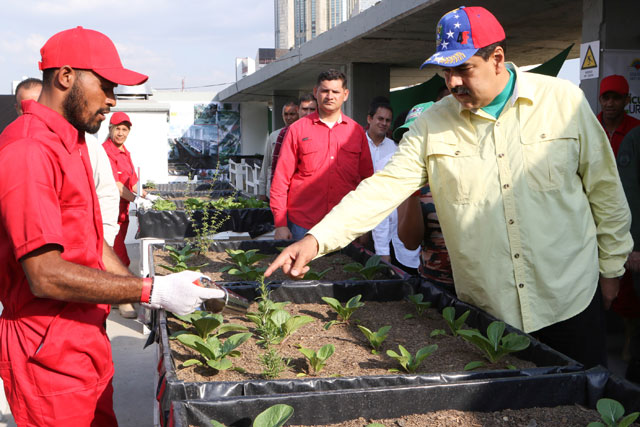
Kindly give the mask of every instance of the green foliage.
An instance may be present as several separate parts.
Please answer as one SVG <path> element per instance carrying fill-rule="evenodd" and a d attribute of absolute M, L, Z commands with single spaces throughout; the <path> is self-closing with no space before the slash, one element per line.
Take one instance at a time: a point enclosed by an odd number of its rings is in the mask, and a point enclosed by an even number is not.
<path fill-rule="evenodd" d="M 205 208 L 201 209 L 195 209 L 193 205 L 188 205 L 185 201 L 185 210 L 188 216 L 191 220 L 191 225 L 195 235 L 194 240 L 200 253 L 205 253 L 208 249 L 210 241 L 209 236 L 217 233 L 223 224 L 229 217 L 229 215 L 218 209 L 209 209 Z M 196 211 L 201 212 L 202 216 L 200 221 L 194 221 L 194 214 Z M 187 199 L 190 200 L 200 200 L 198 199 Z"/>
<path fill-rule="evenodd" d="M 153 181 L 149 180 L 143 185 L 143 189 L 155 189 L 157 188 L 155 183 Z"/>
<path fill-rule="evenodd" d="M 277 404 L 272 406 L 258 415 L 255 419 L 252 425 L 254 427 L 282 427 L 290 418 L 293 415 L 294 411 L 293 407 L 285 404 Z"/>
<path fill-rule="evenodd" d="M 160 198 L 158 198 L 153 202 L 152 209 L 158 211 L 165 211 L 176 210 L 177 208 L 176 204 L 174 202 Z"/>
<path fill-rule="evenodd" d="M 418 316 L 420 316 L 424 314 L 431 306 L 431 302 L 429 302 L 423 301 L 424 296 L 421 294 L 416 294 L 414 295 L 409 295 L 408 298 L 410 302 L 412 302 L 417 312 Z"/>
<path fill-rule="evenodd" d="M 504 336 L 505 322 L 493 321 L 487 329 L 487 337 L 483 336 L 477 329 L 467 330 L 459 330 L 458 333 L 463 339 L 473 344 L 481 350 L 483 354 L 491 363 L 495 363 L 507 354 L 520 351 L 526 349 L 530 343 L 530 339 L 526 336 L 514 333 L 510 333 Z M 475 364 L 474 368 L 482 365 Z"/>
<path fill-rule="evenodd" d="M 174 263 L 174 266 L 162 265 L 158 265 L 161 267 L 174 273 L 179 272 L 186 270 L 199 271 L 203 267 L 207 265 L 207 263 L 196 266 L 188 266 L 187 261 L 195 255 L 197 251 L 192 248 L 190 244 L 186 244 L 182 249 L 178 249 L 175 247 L 170 245 L 166 245 L 165 248 L 168 252 Z"/>
<path fill-rule="evenodd" d="M 374 332 L 363 326 L 358 325 L 358 327 L 363 333 L 367 338 L 369 342 L 373 348 L 373 352 L 377 354 L 377 351 L 380 347 L 383 341 L 387 338 L 389 330 L 391 329 L 391 326 L 385 326 L 381 327 L 378 331 Z"/>
<path fill-rule="evenodd" d="M 228 274 L 236 276 L 243 280 L 256 281 L 264 274 L 266 267 L 256 267 L 252 265 L 269 256 L 258 253 L 258 249 L 252 249 L 247 251 L 227 249 L 226 251 L 232 259 L 235 265 L 222 267 L 224 268 L 220 272 L 228 272 Z"/>
<path fill-rule="evenodd" d="M 314 374 L 318 373 L 323 369 L 326 364 L 329 357 L 334 353 L 335 349 L 332 344 L 326 344 L 320 348 L 317 352 L 310 349 L 305 348 L 300 345 L 299 350 L 305 357 L 308 361 L 311 367 Z"/>
<path fill-rule="evenodd" d="M 189 198 L 184 201 L 185 210 L 191 210 L 191 211 L 208 209 L 209 205 L 209 202 L 203 199 L 199 198 Z"/>
<path fill-rule="evenodd" d="M 442 329 L 435 329 L 430 333 L 430 337 L 436 337 L 440 335 L 446 335 L 446 331 Z"/>
<path fill-rule="evenodd" d="M 210 202 L 210 206 L 217 209 L 236 209 L 259 208 L 268 208 L 269 204 L 268 203 L 252 197 L 252 198 L 237 197 L 233 195 L 232 196 L 224 197 L 214 200 Z"/>
<path fill-rule="evenodd" d="M 199 352 L 207 365 L 212 368 L 219 371 L 229 369 L 233 367 L 231 360 L 228 358 L 240 356 L 242 354 L 235 349 L 251 337 L 251 333 L 238 333 L 229 337 L 223 342 L 216 336 L 210 336 L 205 340 L 196 335 L 190 334 L 183 334 L 176 337 L 181 343 Z M 187 367 L 193 365 L 203 365 L 202 361 L 198 359 L 189 359 L 183 363 L 183 367 Z"/>
<path fill-rule="evenodd" d="M 339 318 L 342 322 L 349 323 L 349 320 L 353 313 L 359 308 L 364 306 L 364 303 L 360 302 L 361 295 L 356 295 L 347 301 L 347 302 L 343 307 L 338 300 L 330 297 L 322 297 L 322 299 L 336 311 Z M 336 323 L 341 323 L 338 321 L 332 321 L 327 323 L 324 327 L 325 330 L 329 328 Z"/>
<path fill-rule="evenodd" d="M 364 266 L 360 263 L 356 262 L 350 263 L 343 266 L 343 271 L 351 273 L 355 273 L 359 275 L 366 280 L 370 280 L 374 277 L 377 272 L 388 268 L 385 264 L 381 263 L 381 256 L 375 255 L 368 259 Z M 350 279 L 358 280 L 359 279 L 355 277 Z"/>
<path fill-rule="evenodd" d="M 318 272 L 317 272 L 311 269 L 304 275 L 303 280 L 321 280 L 325 274 L 331 270 L 332 270 L 332 266 L 322 271 Z"/>
<path fill-rule="evenodd" d="M 261 355 L 259 359 L 263 367 L 262 376 L 268 379 L 274 379 L 279 377 L 281 373 L 287 370 L 290 366 L 290 359 L 286 359 L 281 356 L 276 349 L 269 347 L 266 352 Z"/>
<path fill-rule="evenodd" d="M 639 417 L 640 413 L 636 412 L 630 414 L 624 417 L 624 406 L 615 400 L 607 398 L 602 398 L 597 401 L 596 408 L 600 415 L 602 422 L 590 422 L 587 427 L 626 427 L 630 425 Z"/>
<path fill-rule="evenodd" d="M 221 314 L 206 312 L 208 311 L 195 311 L 191 313 L 183 316 L 174 314 L 174 316 L 183 321 L 192 325 L 196 331 L 195 335 L 199 337 L 203 340 L 210 336 L 218 336 L 231 331 L 247 331 L 247 328 L 241 325 L 229 323 L 225 324 L 223 322 L 223 317 Z M 184 331 L 178 331 L 171 335 L 171 338 L 176 338 L 182 335 L 191 334 L 187 331 L 183 330 Z"/>
<path fill-rule="evenodd" d="M 454 337 L 458 335 L 464 323 L 470 314 L 470 310 L 468 310 L 464 313 L 457 319 L 455 319 L 455 309 L 452 307 L 446 307 L 442 313 L 443 317 L 447 323 Z"/>
<path fill-rule="evenodd" d="M 438 346 L 434 344 L 419 349 L 415 356 L 415 357 L 401 345 L 397 346 L 399 347 L 400 355 L 392 350 L 387 350 L 387 355 L 398 361 L 405 371 L 411 373 L 416 372 L 423 360 L 437 350 Z M 392 369 L 391 372 L 397 372 L 397 369 Z"/>

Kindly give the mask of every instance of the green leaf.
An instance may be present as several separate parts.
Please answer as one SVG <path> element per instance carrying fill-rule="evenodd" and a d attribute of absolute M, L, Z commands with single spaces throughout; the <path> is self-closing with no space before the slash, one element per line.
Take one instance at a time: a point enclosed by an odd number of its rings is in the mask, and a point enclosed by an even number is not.
<path fill-rule="evenodd" d="M 202 362 L 196 359 L 190 359 L 183 362 L 182 366 L 184 367 L 188 367 L 194 365 L 202 365 Z"/>
<path fill-rule="evenodd" d="M 487 336 L 491 345 L 492 345 L 494 351 L 497 351 L 500 343 L 500 339 L 501 339 L 505 329 L 505 322 L 495 321 L 488 326 L 487 331 Z"/>
<path fill-rule="evenodd" d="M 416 364 L 416 368 L 424 359 L 432 354 L 437 350 L 438 346 L 437 344 L 434 344 L 427 346 L 420 349 L 418 351 L 415 358 Z"/>
<path fill-rule="evenodd" d="M 279 328 L 291 317 L 289 313 L 287 311 L 280 309 L 273 311 L 271 315 L 269 317 L 270 321 Z"/>
<path fill-rule="evenodd" d="M 223 324 L 218 330 L 218 334 L 221 335 L 228 332 L 235 331 L 247 331 L 248 329 L 247 327 L 239 324 L 235 324 L 230 323 L 226 324 Z"/>
<path fill-rule="evenodd" d="M 618 427 L 627 427 L 633 423 L 640 415 L 640 413 L 639 412 L 635 412 L 628 415 L 618 422 Z"/>
<path fill-rule="evenodd" d="M 465 371 L 473 370 L 477 368 L 481 367 L 485 365 L 484 362 L 480 361 L 473 361 L 466 364 L 463 369 Z"/>
<path fill-rule="evenodd" d="M 288 336 L 295 331 L 306 324 L 315 321 L 311 316 L 301 315 L 299 316 L 290 317 L 285 323 L 283 329 L 285 336 Z"/>
<path fill-rule="evenodd" d="M 194 320 L 193 324 L 199 336 L 203 339 L 205 339 L 223 323 L 223 317 L 218 314 L 212 314 L 209 316 Z"/>
<path fill-rule="evenodd" d="M 302 347 L 298 347 L 300 348 L 298 349 L 306 358 L 310 360 L 314 359 L 316 354 L 314 350 Z"/>
<path fill-rule="evenodd" d="M 317 355 L 318 359 L 324 360 L 328 359 L 334 353 L 335 349 L 333 345 L 331 344 L 326 344 L 318 350 Z"/>
<path fill-rule="evenodd" d="M 624 415 L 624 408 L 617 400 L 607 398 L 603 398 L 598 400 L 596 407 L 602 418 L 605 423 L 615 426 L 618 419 Z"/>
<path fill-rule="evenodd" d="M 587 427 L 606 427 L 603 423 L 599 422 L 592 422 L 588 424 Z"/>
<path fill-rule="evenodd" d="M 225 340 L 224 344 L 222 346 L 222 352 L 224 356 L 229 353 L 236 348 L 245 342 L 251 337 L 252 333 L 238 333 L 240 334 L 235 334 Z"/>
<path fill-rule="evenodd" d="M 430 337 L 433 337 L 431 338 L 441 335 L 446 335 L 446 334 L 445 330 L 441 329 L 435 329 L 430 333 Z"/>
<path fill-rule="evenodd" d="M 186 333 L 187 334 L 183 334 L 176 336 L 176 339 L 183 344 L 188 347 L 193 349 L 197 349 L 196 344 L 199 343 L 203 345 L 205 345 L 204 341 L 199 336 L 194 334 Z"/>
<path fill-rule="evenodd" d="M 381 261 L 381 257 L 378 255 L 374 255 L 368 259 L 364 267 L 369 269 L 373 267 L 377 267 L 380 263 Z"/>
<path fill-rule="evenodd" d="M 226 427 L 225 425 L 215 420 L 210 420 L 210 424 L 211 423 L 213 427 Z"/>
<path fill-rule="evenodd" d="M 413 314 L 406 314 L 403 318 L 404 320 L 408 320 L 415 317 L 414 316 Z"/>
<path fill-rule="evenodd" d="M 285 404 L 277 404 L 262 412 L 256 417 L 253 423 L 253 427 L 280 427 L 284 425 L 294 413 L 293 407 Z"/>
<path fill-rule="evenodd" d="M 207 360 L 207 365 L 214 369 L 219 371 L 226 370 L 232 367 L 232 362 L 225 358 L 218 361 L 219 360 Z"/>
<path fill-rule="evenodd" d="M 328 330 L 331 326 L 341 322 L 333 320 L 326 323 L 323 328 L 324 330 Z"/>

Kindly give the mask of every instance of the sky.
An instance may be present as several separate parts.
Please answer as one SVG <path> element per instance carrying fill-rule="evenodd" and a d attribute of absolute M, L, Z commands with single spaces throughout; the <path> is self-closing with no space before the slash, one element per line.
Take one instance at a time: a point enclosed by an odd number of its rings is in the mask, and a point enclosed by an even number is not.
<path fill-rule="evenodd" d="M 60 31 L 79 26 L 99 31 L 109 36 L 116 45 L 124 67 L 149 75 L 149 84 L 153 89 L 180 88 L 184 77 L 186 89 L 217 92 L 235 81 L 235 57 L 255 58 L 258 48 L 274 48 L 274 1 L 263 0 L 114 0 L 104 3 L 87 0 L 4 0 L 0 19 L 0 94 L 11 94 L 12 81 L 30 77 L 42 77 L 37 65 L 40 58 L 39 51 L 49 37 Z"/>

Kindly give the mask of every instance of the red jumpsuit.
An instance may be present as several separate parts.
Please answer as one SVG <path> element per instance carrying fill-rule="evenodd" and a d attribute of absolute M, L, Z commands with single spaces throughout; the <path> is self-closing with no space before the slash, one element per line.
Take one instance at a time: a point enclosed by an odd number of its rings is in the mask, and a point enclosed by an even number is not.
<path fill-rule="evenodd" d="M 109 138 L 102 144 L 109 158 L 114 176 L 116 181 L 121 183 L 132 192 L 138 180 L 131 158 L 130 153 L 123 144 L 121 151 Z M 126 249 L 125 240 L 129 223 L 129 201 L 120 197 L 118 223 L 120 227 L 119 232 L 115 239 L 113 249 L 125 266 L 129 266 L 130 262 Z"/>
<path fill-rule="evenodd" d="M 0 372 L 13 416 L 19 426 L 117 426 L 112 406 L 112 385 L 113 367 L 110 344 L 104 326 L 110 309 L 109 305 L 68 302 L 36 297 L 32 294 L 19 259 L 45 245 L 55 245 L 62 249 L 62 259 L 93 268 L 104 270 L 102 259 L 103 238 L 101 217 L 84 137 L 56 112 L 34 101 L 23 102 L 25 114 L 9 125 L 0 137 L 0 300 L 4 307 L 0 322 Z"/>

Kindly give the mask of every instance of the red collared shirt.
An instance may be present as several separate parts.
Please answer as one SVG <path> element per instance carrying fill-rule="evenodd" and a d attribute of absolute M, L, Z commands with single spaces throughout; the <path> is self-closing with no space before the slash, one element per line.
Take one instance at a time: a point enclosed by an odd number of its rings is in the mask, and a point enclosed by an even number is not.
<path fill-rule="evenodd" d="M 310 228 L 318 222 L 348 193 L 356 188 L 360 181 L 372 175 L 373 169 L 368 143 L 362 127 L 343 113 L 342 119 L 331 128 L 321 121 L 317 112 L 301 118 L 289 127 L 281 147 L 278 163 L 271 187 L 271 206 L 276 227 L 287 226 L 287 219 L 295 224 L 305 228 Z"/>
<path fill-rule="evenodd" d="M 77 130 L 56 112 L 34 101 L 24 101 L 24 114 L 8 126 L 0 136 L 0 300 L 4 307 L 0 322 L 0 363 L 11 361 L 15 375 L 25 375 L 22 363 L 28 358 L 33 359 L 33 380 L 42 387 L 38 391 L 44 395 L 52 395 L 71 389 L 79 389 L 111 375 L 113 371 L 108 341 L 103 326 L 109 311 L 109 305 L 68 302 L 35 297 L 32 293 L 19 260 L 39 248 L 51 244 L 61 247 L 64 260 L 89 267 L 104 270 L 102 259 L 103 238 L 101 217 L 93 180 L 91 165 L 83 135 L 79 137 Z"/>
<path fill-rule="evenodd" d="M 627 114 L 625 114 L 622 122 L 613 133 L 612 135 L 607 134 L 615 156 L 617 157 L 618 150 L 622 141 L 627 133 L 632 129 L 640 125 L 640 120 L 637 119 Z M 601 111 L 597 117 L 599 121 L 605 130 L 602 116 L 604 115 Z"/>
<path fill-rule="evenodd" d="M 109 137 L 103 144 L 103 146 L 109 158 L 115 180 L 121 183 L 132 192 L 138 180 L 132 160 L 129 152 L 123 144 L 123 150 L 119 149 Z M 120 197 L 120 203 L 118 221 L 119 225 L 128 220 L 129 201 Z"/>

